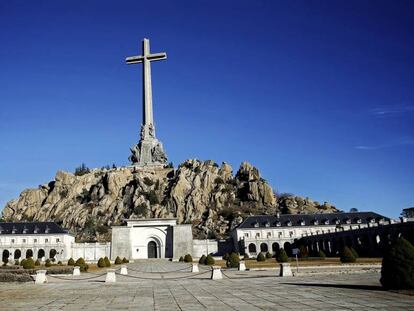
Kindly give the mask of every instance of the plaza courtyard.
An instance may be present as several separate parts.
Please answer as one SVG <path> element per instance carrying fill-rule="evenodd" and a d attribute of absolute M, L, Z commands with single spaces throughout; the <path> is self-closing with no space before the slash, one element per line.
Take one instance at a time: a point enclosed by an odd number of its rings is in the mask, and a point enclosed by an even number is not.
<path fill-rule="evenodd" d="M 116 274 L 116 283 L 105 283 L 105 269 L 88 273 L 83 273 L 79 276 L 48 276 L 49 284 L 39 285 L 32 283 L 0 283 L 0 310 L 301 310 L 414 310 L 414 296 L 395 292 L 382 291 L 379 281 L 380 274 L 374 270 L 362 269 L 348 273 L 335 273 L 336 268 L 327 268 L 315 273 L 301 273 L 294 277 L 278 277 L 278 270 L 254 271 L 244 271 L 230 270 L 224 271 L 223 280 L 211 281 L 208 267 L 200 266 L 200 273 L 191 273 L 190 263 L 175 263 L 159 260 L 128 263 L 128 276 Z"/>

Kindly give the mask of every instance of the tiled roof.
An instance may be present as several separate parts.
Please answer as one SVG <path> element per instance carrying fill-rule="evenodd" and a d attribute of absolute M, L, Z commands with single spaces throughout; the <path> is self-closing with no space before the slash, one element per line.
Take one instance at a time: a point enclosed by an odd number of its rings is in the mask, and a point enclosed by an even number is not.
<path fill-rule="evenodd" d="M 271 215 L 249 216 L 237 228 L 258 228 L 275 227 L 298 226 L 330 225 L 337 224 L 365 224 L 369 222 L 377 222 L 381 220 L 389 221 L 389 218 L 383 216 L 373 212 L 351 212 L 347 213 L 342 213 L 309 214 L 293 214 L 295 215 L 288 214 L 280 215 L 279 217 Z"/>
<path fill-rule="evenodd" d="M 68 231 L 63 229 L 57 224 L 54 222 L 0 222 L 0 235 L 9 234 L 57 234 L 68 233 Z"/>

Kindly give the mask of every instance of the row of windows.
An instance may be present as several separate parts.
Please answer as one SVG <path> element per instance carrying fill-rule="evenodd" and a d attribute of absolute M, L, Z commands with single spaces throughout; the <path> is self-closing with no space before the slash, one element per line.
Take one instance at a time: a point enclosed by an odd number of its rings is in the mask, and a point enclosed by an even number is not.
<path fill-rule="evenodd" d="M 267 232 L 264 234 L 260 233 L 262 232 L 257 232 L 253 233 L 245 232 L 244 235 L 245 238 L 253 238 L 251 237 L 260 238 L 268 238 L 275 237 L 282 238 L 283 236 L 283 232 L 276 232 L 273 236 L 272 232 Z M 333 230 L 329 229 L 325 230 L 307 231 L 303 232 L 302 230 L 301 236 L 315 235 L 329 233 L 333 232 L 344 231 L 344 228 L 336 228 Z M 289 231 L 286 236 L 291 237 L 291 238 L 295 236 L 294 231 Z"/>
<path fill-rule="evenodd" d="M 11 240 L 10 238 L 10 243 L 13 244 L 20 244 L 18 243 L 24 244 L 28 243 L 28 239 L 26 238 L 18 239 L 12 238 Z M 54 239 L 45 238 L 43 242 L 46 243 L 48 243 L 52 241 Z M 33 241 L 34 244 L 42 242 L 39 240 L 41 239 L 34 238 Z M 61 239 L 59 238 L 55 238 L 55 242 L 58 243 L 62 242 L 61 241 Z M 7 241 L 2 239 L 1 242 L 3 243 L 7 242 Z"/>

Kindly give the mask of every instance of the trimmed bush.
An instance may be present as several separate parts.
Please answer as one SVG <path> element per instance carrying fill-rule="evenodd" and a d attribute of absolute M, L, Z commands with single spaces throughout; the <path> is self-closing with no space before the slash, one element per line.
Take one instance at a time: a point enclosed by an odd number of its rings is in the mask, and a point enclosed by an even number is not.
<path fill-rule="evenodd" d="M 192 256 L 190 254 L 186 254 L 184 257 L 184 262 L 190 263 L 193 262 Z"/>
<path fill-rule="evenodd" d="M 204 255 L 202 255 L 199 260 L 199 264 L 201 264 L 205 265 L 206 263 L 207 257 Z"/>
<path fill-rule="evenodd" d="M 120 257 L 118 255 L 115 260 L 115 265 L 123 264 L 122 263 L 122 261 Z"/>
<path fill-rule="evenodd" d="M 50 259 L 47 259 L 45 263 L 45 266 L 48 267 L 52 266 L 51 261 Z"/>
<path fill-rule="evenodd" d="M 318 255 L 319 258 L 321 259 L 325 259 L 326 258 L 326 254 L 321 250 L 319 250 Z"/>
<path fill-rule="evenodd" d="M 340 253 L 340 261 L 343 263 L 352 263 L 356 261 L 356 259 L 351 250 L 346 246 L 345 246 Z"/>
<path fill-rule="evenodd" d="M 260 252 L 257 257 L 256 260 L 259 262 L 264 262 L 266 259 L 262 252 Z"/>
<path fill-rule="evenodd" d="M 233 253 L 230 254 L 228 259 L 226 263 L 226 266 L 230 268 L 237 268 L 239 264 L 240 260 L 239 256 L 238 254 L 233 252 Z"/>
<path fill-rule="evenodd" d="M 210 253 L 208 256 L 207 254 L 206 261 L 206 265 L 214 265 L 215 263 L 215 261 L 212 255 Z"/>
<path fill-rule="evenodd" d="M 398 238 L 385 252 L 383 257 L 380 282 L 385 289 L 414 289 L 414 246 L 409 242 L 403 238 Z"/>
<path fill-rule="evenodd" d="M 80 271 L 83 272 L 87 272 L 89 268 L 89 265 L 85 263 L 84 265 L 80 265 Z"/>
<path fill-rule="evenodd" d="M 62 261 L 58 261 L 57 265 L 58 263 L 58 265 L 62 265 Z"/>
<path fill-rule="evenodd" d="M 104 259 L 105 265 L 106 267 L 110 267 L 111 265 L 111 263 L 108 257 L 105 256 Z"/>
<path fill-rule="evenodd" d="M 85 260 L 81 257 L 76 261 L 76 265 L 79 266 L 81 266 L 86 264 Z"/>
<path fill-rule="evenodd" d="M 357 252 L 354 248 L 350 247 L 350 249 L 352 253 L 356 260 L 357 259 L 359 258 L 359 254 Z"/>
<path fill-rule="evenodd" d="M 179 259 L 179 262 L 184 262 L 184 259 L 182 255 Z"/>
<path fill-rule="evenodd" d="M 288 258 L 289 259 L 286 252 L 282 247 L 278 252 L 276 257 L 276 261 L 280 263 L 288 262 Z"/>
<path fill-rule="evenodd" d="M 38 258 L 35 262 L 35 266 L 40 266 L 40 262 Z"/>
<path fill-rule="evenodd" d="M 222 257 L 222 259 L 227 261 L 229 259 L 230 255 L 229 253 L 225 253 Z"/>
<path fill-rule="evenodd" d="M 70 258 L 68 261 L 67 265 L 70 266 L 74 266 L 75 264 L 75 262 L 73 258 Z"/>
<path fill-rule="evenodd" d="M 128 260 L 124 257 L 122 261 L 122 263 L 129 263 L 129 260 Z"/>
<path fill-rule="evenodd" d="M 23 267 L 25 269 L 34 269 L 35 267 L 35 263 L 31 257 L 27 258 L 24 262 Z"/>
<path fill-rule="evenodd" d="M 19 265 L 19 260 L 15 260 L 14 265 Z"/>
<path fill-rule="evenodd" d="M 267 260 L 268 259 L 272 258 L 272 254 L 269 252 L 267 252 L 265 256 L 266 256 Z"/>
<path fill-rule="evenodd" d="M 104 260 L 101 256 L 101 258 L 99 258 L 97 265 L 99 268 L 103 268 L 107 266 L 106 265 Z"/>
<path fill-rule="evenodd" d="M 25 263 L 27 259 L 22 259 L 20 263 L 20 266 L 24 266 Z"/>

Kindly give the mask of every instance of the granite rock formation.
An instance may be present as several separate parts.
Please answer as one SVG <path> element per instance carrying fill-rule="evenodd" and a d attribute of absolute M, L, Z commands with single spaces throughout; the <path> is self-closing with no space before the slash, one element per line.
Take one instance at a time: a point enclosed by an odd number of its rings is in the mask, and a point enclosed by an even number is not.
<path fill-rule="evenodd" d="M 125 167 L 113 169 L 96 169 L 79 176 L 66 172 L 58 171 L 54 180 L 35 189 L 24 190 L 18 199 L 8 202 L 3 211 L 3 218 L 15 221 L 27 220 L 44 221 L 48 220 L 55 221 L 76 234 L 79 240 L 110 240 L 110 225 L 121 225 L 127 218 L 157 218 L 176 217 L 179 223 L 192 223 L 195 238 L 205 238 L 224 237 L 248 215 L 261 214 L 274 214 L 280 211 L 286 213 L 299 213 L 333 212 L 336 208 L 326 203 L 322 205 L 309 199 L 288 195 L 277 198 L 269 184 L 261 177 L 259 171 L 247 162 L 243 162 L 235 175 L 229 165 L 224 163 L 220 166 L 213 161 L 187 160 L 177 168 L 146 167 Z"/>

